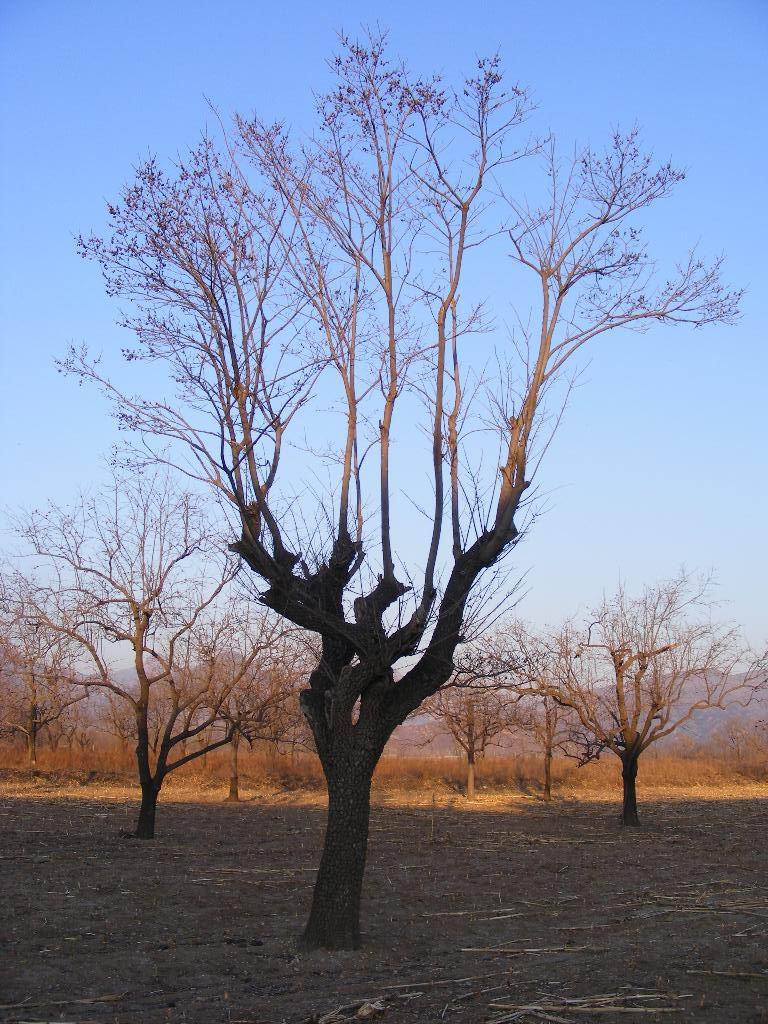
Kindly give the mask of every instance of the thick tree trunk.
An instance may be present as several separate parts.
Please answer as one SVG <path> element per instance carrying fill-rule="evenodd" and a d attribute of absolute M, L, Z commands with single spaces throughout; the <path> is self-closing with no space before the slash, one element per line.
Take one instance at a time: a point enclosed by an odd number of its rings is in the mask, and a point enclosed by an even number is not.
<path fill-rule="evenodd" d="M 239 802 L 239 796 L 238 754 L 240 737 L 239 733 L 235 732 L 230 743 L 230 768 L 229 791 L 227 799 L 230 802 Z"/>
<path fill-rule="evenodd" d="M 160 788 L 152 783 L 148 785 L 142 785 L 142 797 L 135 835 L 138 839 L 149 840 L 154 839 L 155 831 L 155 824 L 156 806 Z"/>
<path fill-rule="evenodd" d="M 328 774 L 328 815 L 323 852 L 315 885 L 309 919 L 301 939 L 303 948 L 355 949 L 360 947 L 360 904 L 367 849 L 370 803 L 370 790 L 373 768 L 351 763 Z"/>
<path fill-rule="evenodd" d="M 623 798 L 622 823 L 626 826 L 636 826 L 640 825 L 637 807 L 636 782 L 638 767 L 638 758 L 630 756 L 622 764 Z"/>
<path fill-rule="evenodd" d="M 474 800 L 475 796 L 475 761 L 474 754 L 470 753 L 467 760 L 467 778 L 466 795 L 468 800 Z"/>
<path fill-rule="evenodd" d="M 156 766 L 154 776 L 151 768 L 149 750 L 149 736 L 147 724 L 147 706 L 145 702 L 136 709 L 137 734 L 136 757 L 142 796 L 135 836 L 140 839 L 149 840 L 154 839 L 155 829 L 155 816 L 157 800 L 162 782 L 163 776 Z"/>
<path fill-rule="evenodd" d="M 552 751 L 549 747 L 545 750 L 544 763 L 544 799 L 551 802 L 552 794 Z"/>

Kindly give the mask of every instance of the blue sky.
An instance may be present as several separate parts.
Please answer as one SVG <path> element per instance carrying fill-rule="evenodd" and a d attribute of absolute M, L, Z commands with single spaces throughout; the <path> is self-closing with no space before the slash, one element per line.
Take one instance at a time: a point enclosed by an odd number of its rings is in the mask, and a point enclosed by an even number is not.
<path fill-rule="evenodd" d="M 98 271 L 75 255 L 73 234 L 104 226 L 104 207 L 147 151 L 171 157 L 194 141 L 211 117 L 207 99 L 225 113 L 253 109 L 301 127 L 311 123 L 311 92 L 322 90 L 337 31 L 379 21 L 390 29 L 392 44 L 418 70 L 460 76 L 478 56 L 500 49 L 510 74 L 531 89 L 538 105 L 536 127 L 553 129 L 563 140 L 600 143 L 614 127 L 638 123 L 655 153 L 687 168 L 689 178 L 653 222 L 656 250 L 663 259 L 699 241 L 705 254 L 726 253 L 729 280 L 747 288 L 743 319 L 736 327 L 626 335 L 596 346 L 538 483 L 549 494 L 548 510 L 515 556 L 530 591 L 520 612 L 540 623 L 554 620 L 594 601 L 622 577 L 632 586 L 674 573 L 680 565 L 717 571 L 724 616 L 743 623 L 755 644 L 767 637 L 765 510 L 768 503 L 765 414 L 768 361 L 765 320 L 768 153 L 766 133 L 768 6 L 763 0 L 682 0 L 678 2 L 492 2 L 474 6 L 449 0 L 380 5 L 364 2 L 282 3 L 188 0 L 109 2 L 0 0 L 0 115 L 3 155 L 0 165 L 0 388 L 2 504 L 8 508 L 70 498 L 104 473 L 103 458 L 116 436 L 101 399 L 57 374 L 53 361 L 71 341 L 114 352 L 125 339 L 114 325 L 116 309 L 104 296 Z"/>

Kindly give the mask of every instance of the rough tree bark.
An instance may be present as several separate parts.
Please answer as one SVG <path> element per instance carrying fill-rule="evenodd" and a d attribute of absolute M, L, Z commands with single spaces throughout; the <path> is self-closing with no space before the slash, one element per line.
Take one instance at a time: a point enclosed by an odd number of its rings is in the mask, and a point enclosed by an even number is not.
<path fill-rule="evenodd" d="M 144 840 L 150 840 L 154 838 L 156 809 L 160 787 L 150 780 L 149 782 L 142 782 L 141 788 L 142 796 L 139 814 L 134 837 Z"/>
<path fill-rule="evenodd" d="M 353 758 L 333 766 L 327 774 L 328 794 L 328 815 L 322 856 L 314 890 L 309 918 L 300 942 L 304 948 L 355 949 L 360 947 L 360 904 L 366 860 L 369 825 L 371 780 L 375 764 L 362 764 Z"/>

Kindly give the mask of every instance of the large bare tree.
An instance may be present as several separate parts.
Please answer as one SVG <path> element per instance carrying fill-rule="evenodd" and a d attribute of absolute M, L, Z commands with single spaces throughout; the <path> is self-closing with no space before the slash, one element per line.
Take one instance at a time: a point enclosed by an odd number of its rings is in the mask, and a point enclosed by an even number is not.
<path fill-rule="evenodd" d="M 720 283 L 720 266 L 687 255 L 658 282 L 639 230 L 643 210 L 668 196 L 684 175 L 642 153 L 636 134 L 614 136 L 603 153 L 587 148 L 563 160 L 553 144 L 533 147 L 521 127 L 531 108 L 524 89 L 504 82 L 499 59 L 481 60 L 457 90 L 433 77 L 419 79 L 388 56 L 383 38 L 374 36 L 360 43 L 346 39 L 331 68 L 336 82 L 318 104 L 317 128 L 299 140 L 284 126 L 241 117 L 219 147 L 209 137 L 171 169 L 151 158 L 109 210 L 110 232 L 81 240 L 81 253 L 100 262 L 110 294 L 131 305 L 125 323 L 138 339 L 128 358 L 166 366 L 176 397 L 135 399 L 82 351 L 72 352 L 66 367 L 110 394 L 121 422 L 142 436 L 136 457 L 163 460 L 211 486 L 236 514 L 240 536 L 232 546 L 262 585 L 261 600 L 280 615 L 320 636 L 321 654 L 301 697 L 328 785 L 329 806 L 324 848 L 303 940 L 307 946 L 356 947 L 360 942 L 359 907 L 367 844 L 371 777 L 387 740 L 401 722 L 450 678 L 468 601 L 519 539 L 521 507 L 560 409 L 567 363 L 584 344 L 611 330 L 661 324 L 730 322 L 739 298 Z M 503 301 L 531 286 L 511 342 L 500 336 L 477 272 L 481 251 L 504 272 Z M 541 198 L 523 198 L 516 169 L 527 155 L 543 162 Z"/>
<path fill-rule="evenodd" d="M 636 597 L 629 596 L 622 587 L 591 613 L 590 621 L 579 627 L 571 623 L 550 639 L 552 656 L 547 674 L 530 675 L 534 690 L 572 710 L 576 720 L 568 741 L 578 749 L 582 764 L 599 757 L 606 749 L 620 758 L 623 789 L 622 823 L 629 826 L 639 825 L 636 785 L 640 755 L 652 745 L 667 738 L 704 710 L 746 705 L 766 680 L 762 660 L 752 657 L 735 629 L 713 623 L 708 583 L 682 572 L 677 578 L 647 587 Z"/>
<path fill-rule="evenodd" d="M 82 684 L 126 703 L 133 713 L 141 803 L 135 835 L 142 839 L 154 838 L 157 799 L 167 774 L 229 741 L 235 725 L 231 722 L 214 737 L 207 732 L 214 723 L 224 721 L 223 705 L 270 641 L 262 612 L 235 604 L 221 595 L 237 570 L 217 552 L 214 533 L 193 495 L 177 493 L 164 476 L 154 475 L 115 479 L 111 485 L 70 510 L 53 507 L 29 514 L 19 525 L 32 553 L 47 569 L 48 583 L 38 585 L 28 611 L 31 620 L 79 651 Z M 211 736 L 192 751 L 182 752 L 182 745 L 199 736 Z"/>

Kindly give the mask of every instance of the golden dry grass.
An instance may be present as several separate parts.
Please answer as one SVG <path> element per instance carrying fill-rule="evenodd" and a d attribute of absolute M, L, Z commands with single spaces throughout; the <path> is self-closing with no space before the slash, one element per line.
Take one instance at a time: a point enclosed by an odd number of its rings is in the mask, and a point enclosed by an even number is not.
<path fill-rule="evenodd" d="M 39 754 L 37 771 L 30 772 L 19 749 L 0 749 L 0 793 L 8 796 L 77 798 L 97 795 L 102 799 L 132 802 L 138 796 L 132 751 L 114 747 L 95 751 L 43 749 Z M 768 796 L 768 771 L 759 763 L 740 764 L 710 755 L 689 756 L 648 753 L 642 762 L 638 782 L 640 798 L 728 800 Z M 384 756 L 377 770 L 373 787 L 373 803 L 391 806 L 416 806 L 434 802 L 440 806 L 468 806 L 464 793 L 465 765 L 457 756 Z M 241 798 L 280 803 L 316 805 L 324 803 L 325 793 L 320 766 L 315 758 L 303 753 L 295 757 L 247 750 L 241 755 L 240 772 Z M 489 810 L 506 806 L 512 801 L 542 799 L 542 771 L 540 759 L 532 755 L 489 757 L 478 765 L 476 808 Z M 619 761 L 608 754 L 600 761 L 580 768 L 564 757 L 554 760 L 554 797 L 561 800 L 618 799 L 620 792 Z M 228 753 L 218 752 L 187 766 L 166 778 L 161 798 L 165 802 L 218 802 L 227 795 Z"/>

